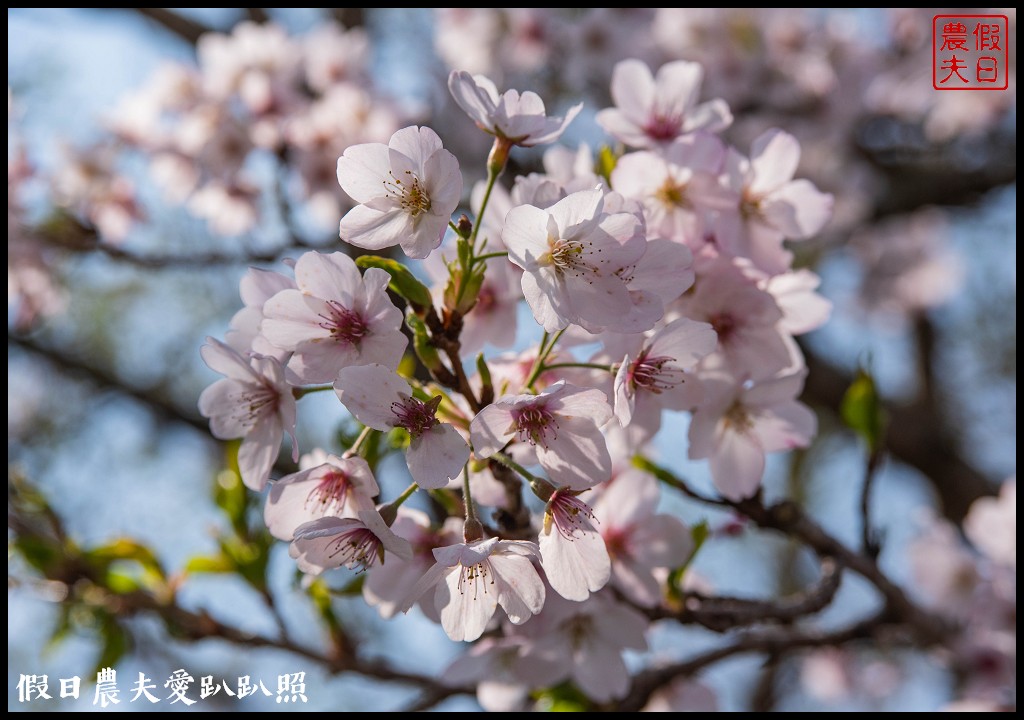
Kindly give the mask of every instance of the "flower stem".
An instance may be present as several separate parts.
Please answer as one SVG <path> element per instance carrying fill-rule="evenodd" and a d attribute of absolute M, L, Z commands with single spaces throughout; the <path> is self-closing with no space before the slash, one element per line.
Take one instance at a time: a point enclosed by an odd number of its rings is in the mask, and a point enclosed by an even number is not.
<path fill-rule="evenodd" d="M 482 539 L 483 535 L 483 526 L 477 518 L 472 498 L 470 486 L 468 463 L 463 467 L 463 499 L 465 510 L 465 520 L 463 533 L 465 542 L 471 542 Z"/>
<path fill-rule="evenodd" d="M 565 363 L 544 364 L 541 372 L 548 370 L 562 368 L 586 368 L 606 371 L 609 372 L 614 372 L 614 366 L 605 364 L 574 362 L 563 362 Z"/>
<path fill-rule="evenodd" d="M 500 252 L 496 252 L 488 253 L 483 255 L 475 256 L 473 262 L 476 263 L 480 263 L 490 259 L 501 257 L 507 257 L 509 253 L 506 251 L 502 251 Z"/>
<path fill-rule="evenodd" d="M 325 385 L 321 386 L 313 386 L 301 388 L 294 388 L 292 392 L 295 399 L 300 399 L 306 395 L 318 392 L 328 391 L 334 389 L 333 385 Z"/>
<path fill-rule="evenodd" d="M 416 483 L 412 483 L 393 501 L 381 507 L 379 511 L 388 526 L 392 526 L 397 516 L 397 511 L 400 506 L 420 488 Z"/>
<path fill-rule="evenodd" d="M 528 389 L 532 390 L 535 382 L 545 368 L 545 361 L 553 350 L 555 345 L 564 333 L 566 329 L 562 328 L 551 338 L 546 330 L 542 338 L 537 358 L 534 363 L 530 373 L 524 385 Z"/>
<path fill-rule="evenodd" d="M 369 437 L 375 430 L 369 426 L 365 426 L 351 447 L 343 455 L 344 458 L 348 458 L 358 454 L 362 446 Z"/>
<path fill-rule="evenodd" d="M 521 475 L 529 484 L 534 493 L 546 503 L 557 489 L 550 482 L 531 473 L 516 462 L 508 455 L 503 452 L 496 452 L 489 457 Z"/>

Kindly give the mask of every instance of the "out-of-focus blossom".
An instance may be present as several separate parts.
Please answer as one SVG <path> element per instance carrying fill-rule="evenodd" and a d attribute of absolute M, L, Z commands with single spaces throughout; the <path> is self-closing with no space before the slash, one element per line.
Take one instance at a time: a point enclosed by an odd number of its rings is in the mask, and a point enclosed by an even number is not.
<path fill-rule="evenodd" d="M 807 446 L 817 430 L 816 416 L 810 409 L 796 400 L 802 390 L 805 370 L 753 381 L 715 372 L 701 377 L 705 396 L 703 402 L 694 413 L 689 432 L 689 455 L 691 459 L 708 458 L 716 489 L 725 497 L 732 500 L 740 500 L 752 496 L 760 486 L 767 453 Z"/>
<path fill-rule="evenodd" d="M 1016 489 L 1015 476 L 1003 484 L 998 498 L 980 498 L 973 503 L 967 516 L 964 521 L 964 529 L 968 539 L 992 561 L 1015 569 L 1016 557 Z"/>
<path fill-rule="evenodd" d="M 706 684 L 694 679 L 680 678 L 653 693 L 647 704 L 642 708 L 641 712 L 715 712 L 719 711 L 717 697 L 714 690 Z"/>
<path fill-rule="evenodd" d="M 631 600 L 645 607 L 653 607 L 661 601 L 664 591 L 654 571 L 660 568 L 673 568 L 682 566 L 692 553 L 694 546 L 690 531 L 682 521 L 670 514 L 656 513 L 659 497 L 659 486 L 652 476 L 629 469 L 616 475 L 600 492 L 594 504 L 594 514 L 600 521 L 600 532 L 611 560 L 611 578 L 615 588 Z"/>
<path fill-rule="evenodd" d="M 726 103 L 721 98 L 697 105 L 704 72 L 700 64 L 695 62 L 677 61 L 664 64 L 654 76 L 643 62 L 631 58 L 617 64 L 612 74 L 611 93 L 616 107 L 603 110 L 598 113 L 597 120 L 608 132 L 624 143 L 636 147 L 652 147 L 671 142 L 682 135 L 700 130 L 717 132 L 731 125 L 732 115 Z"/>

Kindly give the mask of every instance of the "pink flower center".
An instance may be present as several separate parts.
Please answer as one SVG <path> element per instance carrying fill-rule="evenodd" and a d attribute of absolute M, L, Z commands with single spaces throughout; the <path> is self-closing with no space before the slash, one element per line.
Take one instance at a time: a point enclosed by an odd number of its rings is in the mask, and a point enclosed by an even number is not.
<path fill-rule="evenodd" d="M 406 429 L 414 439 L 438 424 L 435 414 L 441 400 L 441 396 L 435 396 L 428 404 L 417 399 L 400 393 L 400 399 L 392 403 L 391 408 L 395 417 L 394 426 Z"/>
<path fill-rule="evenodd" d="M 363 337 L 369 333 L 369 327 L 360 314 L 344 306 L 339 301 L 327 301 L 329 308 L 328 314 L 319 314 L 323 321 L 320 326 L 329 330 L 333 339 L 351 345 L 358 345 Z"/>
<path fill-rule="evenodd" d="M 753 421 L 750 416 L 746 407 L 738 401 L 734 401 L 725 413 L 723 417 L 725 426 L 733 428 L 738 432 L 746 432 L 753 428 Z"/>
<path fill-rule="evenodd" d="M 645 351 L 632 365 L 628 372 L 628 380 L 634 388 L 643 389 L 656 394 L 669 390 L 684 382 L 684 374 L 682 370 L 673 364 L 675 359 L 668 356 L 650 357 Z"/>
<path fill-rule="evenodd" d="M 719 342 L 723 344 L 727 343 L 733 336 L 739 324 L 734 316 L 728 312 L 719 312 L 711 315 L 708 320 L 717 334 Z"/>
<path fill-rule="evenodd" d="M 597 521 L 591 507 L 572 494 L 557 490 L 549 501 L 548 509 L 556 528 L 562 536 L 569 540 L 573 540 L 576 532 L 582 530 L 586 520 Z"/>
<path fill-rule="evenodd" d="M 541 405 L 530 405 L 517 411 L 514 416 L 515 430 L 520 441 L 527 442 L 547 448 L 548 437 L 549 433 L 553 439 L 557 436 L 558 423 L 553 414 Z"/>
<path fill-rule="evenodd" d="M 644 127 L 644 131 L 647 136 L 657 141 L 669 141 L 678 136 L 681 128 L 681 118 L 673 115 L 663 115 L 660 113 L 655 113 L 648 121 Z"/>
<path fill-rule="evenodd" d="M 610 558 L 615 559 L 629 558 L 631 555 L 629 539 L 630 541 L 629 532 L 619 528 L 612 528 L 602 532 L 602 537 L 605 543 Z"/>
<path fill-rule="evenodd" d="M 312 505 L 320 507 L 316 508 L 322 512 L 339 512 L 343 507 L 348 495 L 352 488 L 348 475 L 338 470 L 328 470 L 314 489 L 308 494 L 306 502 L 306 509 Z"/>
<path fill-rule="evenodd" d="M 362 572 L 374 565 L 377 561 L 383 559 L 383 547 L 380 539 L 367 528 L 363 527 L 358 527 L 342 533 L 334 543 L 334 551 L 330 554 L 331 558 L 340 557 L 340 565 Z"/>
<path fill-rule="evenodd" d="M 233 416 L 243 427 L 250 429 L 260 422 L 265 417 L 277 411 L 279 400 L 278 393 L 271 387 L 264 385 L 254 385 L 234 398 L 234 411 Z"/>

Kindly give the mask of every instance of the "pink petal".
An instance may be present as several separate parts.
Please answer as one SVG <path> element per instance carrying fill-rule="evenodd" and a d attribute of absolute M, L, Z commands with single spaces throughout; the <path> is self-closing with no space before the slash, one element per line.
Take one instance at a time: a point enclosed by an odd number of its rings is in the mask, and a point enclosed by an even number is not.
<path fill-rule="evenodd" d="M 381 364 L 373 364 L 362 366 L 346 367 L 339 372 L 333 386 L 340 400 L 358 421 L 369 427 L 382 431 L 391 429 L 394 425 L 395 415 L 390 405 L 399 400 L 399 394 L 411 395 L 411 390 L 407 382 L 391 370 Z"/>
<path fill-rule="evenodd" d="M 800 157 L 800 146 L 795 137 L 779 129 L 771 129 L 756 138 L 752 143 L 750 161 L 754 176 L 749 188 L 750 192 L 756 196 L 763 196 L 777 189 L 787 182 L 791 180 L 796 171 Z"/>
<path fill-rule="evenodd" d="M 720 433 L 717 444 L 710 458 L 710 467 L 716 488 L 725 498 L 738 501 L 752 496 L 760 486 L 764 470 L 765 456 L 763 449 L 754 435 L 735 431 L 731 428 L 725 428 Z"/>
<path fill-rule="evenodd" d="M 458 477 L 470 456 L 470 450 L 462 436 L 449 424 L 443 423 L 435 426 L 418 438 L 413 439 L 407 451 L 407 463 L 414 481 L 425 489 L 439 489 L 447 486 L 450 480 Z"/>

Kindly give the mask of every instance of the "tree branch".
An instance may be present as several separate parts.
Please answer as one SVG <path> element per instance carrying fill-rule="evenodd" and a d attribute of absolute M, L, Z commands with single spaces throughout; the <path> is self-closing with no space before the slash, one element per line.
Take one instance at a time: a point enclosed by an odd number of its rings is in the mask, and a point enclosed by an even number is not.
<path fill-rule="evenodd" d="M 211 32 L 212 28 L 190 18 L 184 16 L 165 8 L 129 8 L 138 14 L 151 20 L 180 38 L 195 46 L 202 34 Z M 124 8 L 107 8 L 121 10 Z"/>

